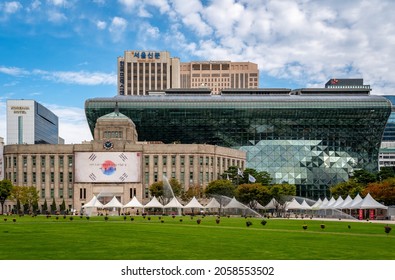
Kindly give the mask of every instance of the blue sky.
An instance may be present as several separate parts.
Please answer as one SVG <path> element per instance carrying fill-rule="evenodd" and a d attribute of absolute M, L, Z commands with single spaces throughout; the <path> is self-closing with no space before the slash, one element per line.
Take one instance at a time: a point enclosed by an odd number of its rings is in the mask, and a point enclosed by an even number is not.
<path fill-rule="evenodd" d="M 5 105 L 6 99 L 34 99 L 51 109 L 60 117 L 60 135 L 70 144 L 92 139 L 84 115 L 84 100 L 95 97 L 111 97 L 116 95 L 116 60 L 126 50 L 166 50 L 184 62 L 195 60 L 217 60 L 250 61 L 258 63 L 260 71 L 260 87 L 322 87 L 329 78 L 361 78 L 373 88 L 372 94 L 393 94 L 395 86 L 395 21 L 392 14 L 395 9 L 395 1 L 373 0 L 366 1 L 252 0 L 214 0 L 210 1 L 186 0 L 21 0 L 19 1 L 0 1 L 0 137 L 6 137 Z"/>

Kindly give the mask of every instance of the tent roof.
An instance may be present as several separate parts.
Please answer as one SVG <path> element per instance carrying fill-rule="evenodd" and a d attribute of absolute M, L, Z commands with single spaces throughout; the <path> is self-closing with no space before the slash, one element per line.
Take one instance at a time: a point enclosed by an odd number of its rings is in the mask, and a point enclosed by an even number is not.
<path fill-rule="evenodd" d="M 195 196 L 190 200 L 190 202 L 183 207 L 185 208 L 204 208 L 198 201 Z"/>
<path fill-rule="evenodd" d="M 359 194 L 359 192 L 357 195 L 349 205 L 347 205 L 347 209 L 358 209 L 353 207 L 363 200 Z"/>
<path fill-rule="evenodd" d="M 351 204 L 353 200 L 350 196 L 349 194 L 344 201 L 339 205 L 338 206 L 339 209 L 346 209 L 348 204 Z"/>
<path fill-rule="evenodd" d="M 119 202 L 117 198 L 114 196 L 108 203 L 103 206 L 103 208 L 122 208 L 123 206 L 123 204 Z"/>
<path fill-rule="evenodd" d="M 123 208 L 142 208 L 144 207 L 138 200 L 136 196 L 134 196 L 131 201 L 129 201 L 125 206 L 124 204 Z"/>
<path fill-rule="evenodd" d="M 325 208 L 328 204 L 329 202 L 327 198 L 325 197 L 323 201 L 322 202 L 322 203 L 319 208 L 320 209 L 325 209 Z"/>
<path fill-rule="evenodd" d="M 213 197 L 210 201 L 204 208 L 220 208 L 220 203 L 214 198 Z"/>
<path fill-rule="evenodd" d="M 270 202 L 263 207 L 266 209 L 275 209 L 277 208 L 275 207 L 280 205 L 276 200 L 275 198 L 272 198 Z"/>
<path fill-rule="evenodd" d="M 233 208 L 242 209 L 249 209 L 249 208 L 241 203 L 234 198 L 236 197 L 233 197 L 231 201 L 225 206 L 222 208 L 227 209 Z"/>
<path fill-rule="evenodd" d="M 102 208 L 103 206 L 103 204 L 99 201 L 95 195 L 94 195 L 92 199 L 89 202 L 82 206 L 82 208 L 91 208 L 95 207 L 98 208 Z"/>
<path fill-rule="evenodd" d="M 333 195 L 326 205 L 323 205 L 319 208 L 322 209 L 332 209 L 332 207 L 336 202 L 335 197 L 334 199 Z"/>
<path fill-rule="evenodd" d="M 169 203 L 164 206 L 164 208 L 184 208 L 184 206 L 178 201 L 176 197 L 173 197 Z"/>
<path fill-rule="evenodd" d="M 304 209 L 308 210 L 313 208 L 307 204 L 306 200 L 303 200 L 302 204 L 301 205 L 303 208 Z"/>
<path fill-rule="evenodd" d="M 340 195 L 336 201 L 332 206 L 333 209 L 339 209 L 339 205 L 341 205 L 344 201 L 342 197 Z"/>
<path fill-rule="evenodd" d="M 163 206 L 158 200 L 155 196 L 145 205 L 144 204 L 144 208 L 163 208 Z"/>
<path fill-rule="evenodd" d="M 255 209 L 265 209 L 265 207 L 261 205 L 258 201 L 254 200 L 253 203 L 254 205 L 255 203 Z"/>
<path fill-rule="evenodd" d="M 293 197 L 292 201 L 288 202 L 286 206 L 286 210 L 291 210 L 289 209 L 293 210 L 292 209 L 294 210 L 299 209 L 304 209 L 302 205 L 298 203 L 296 199 L 294 198 Z"/>
<path fill-rule="evenodd" d="M 323 203 L 323 202 L 320 198 L 310 207 L 314 210 L 318 210 Z"/>
<path fill-rule="evenodd" d="M 355 210 L 356 209 L 387 209 L 388 207 L 378 202 L 368 193 L 366 197 L 361 201 L 357 204 L 353 206 Z"/>

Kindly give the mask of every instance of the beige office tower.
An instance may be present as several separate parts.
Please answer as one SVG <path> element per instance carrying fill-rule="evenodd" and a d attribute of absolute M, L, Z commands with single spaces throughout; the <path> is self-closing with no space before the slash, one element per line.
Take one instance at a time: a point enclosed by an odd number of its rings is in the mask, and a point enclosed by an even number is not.
<path fill-rule="evenodd" d="M 146 95 L 148 91 L 158 91 L 170 88 L 179 88 L 180 66 L 179 58 L 171 58 L 169 52 L 145 51 L 124 51 L 124 57 L 118 57 L 117 65 L 118 71 L 118 95 Z"/>
<path fill-rule="evenodd" d="M 180 63 L 180 88 L 210 88 L 213 94 L 218 94 L 223 89 L 235 88 L 239 89 L 246 88 L 255 89 L 259 87 L 259 74 L 258 65 L 254 63 L 248 62 L 215 61 L 214 61 L 203 61 L 197 62 Z"/>

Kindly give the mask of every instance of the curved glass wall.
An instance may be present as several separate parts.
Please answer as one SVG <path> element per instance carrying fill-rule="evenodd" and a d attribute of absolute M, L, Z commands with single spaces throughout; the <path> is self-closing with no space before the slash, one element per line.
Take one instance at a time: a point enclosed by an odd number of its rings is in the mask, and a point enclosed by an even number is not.
<path fill-rule="evenodd" d="M 391 110 L 391 103 L 383 97 L 375 96 L 353 96 L 340 94 L 331 96 L 308 95 L 258 96 L 251 95 L 221 96 L 160 95 L 156 96 L 119 96 L 112 98 L 99 98 L 87 100 L 85 106 L 87 119 L 92 133 L 97 118 L 113 111 L 116 106 L 135 123 L 140 141 L 162 141 L 166 143 L 204 143 L 240 149 L 247 152 L 247 167 L 269 172 L 277 183 L 286 182 L 297 185 L 298 195 L 315 198 L 326 195 L 330 186 L 338 182 L 347 180 L 350 173 L 359 168 L 374 171 L 378 169 L 378 153 L 384 128 Z"/>

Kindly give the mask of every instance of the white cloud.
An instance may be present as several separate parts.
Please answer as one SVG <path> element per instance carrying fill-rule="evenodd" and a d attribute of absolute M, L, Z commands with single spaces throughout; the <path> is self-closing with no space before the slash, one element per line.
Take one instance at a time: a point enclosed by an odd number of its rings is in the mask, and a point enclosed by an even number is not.
<path fill-rule="evenodd" d="M 1 73 L 13 76 L 21 76 L 29 74 L 29 72 L 21 68 L 15 67 L 10 67 L 0 66 L 0 73 Z"/>
<path fill-rule="evenodd" d="M 66 21 L 67 19 L 66 15 L 62 13 L 55 10 L 51 10 L 47 12 L 48 21 L 55 23 L 60 23 Z"/>
<path fill-rule="evenodd" d="M 111 74 L 96 72 L 89 72 L 81 71 L 77 72 L 69 71 L 58 71 L 52 72 L 40 70 L 34 70 L 33 73 L 40 76 L 45 79 L 54 81 L 60 83 L 74 84 L 85 85 L 116 85 L 116 74 Z"/>
<path fill-rule="evenodd" d="M 118 17 L 114 17 L 110 25 L 109 30 L 112 35 L 113 40 L 116 42 L 120 41 L 121 40 L 126 29 L 128 23 L 127 22 L 124 18 Z"/>
<path fill-rule="evenodd" d="M 65 143 L 68 144 L 74 143 L 77 144 L 84 140 L 92 140 L 92 136 L 89 129 L 86 118 L 85 114 L 84 109 L 75 107 L 67 107 L 58 105 L 50 104 L 42 104 L 45 106 L 58 116 L 59 120 L 59 136 L 65 139 Z"/>
<path fill-rule="evenodd" d="M 64 7 L 69 5 L 67 4 L 69 4 L 67 0 L 47 0 L 48 3 L 53 5 L 56 6 L 62 6 Z"/>
<path fill-rule="evenodd" d="M 23 7 L 21 3 L 17 1 L 14 1 L 10 2 L 6 2 L 1 5 L 0 6 L 4 11 L 5 13 L 9 14 L 13 14 L 19 11 Z"/>
<path fill-rule="evenodd" d="M 107 23 L 105 21 L 101 21 L 99 19 L 96 23 L 97 28 L 101 30 L 103 30 L 107 27 Z"/>

